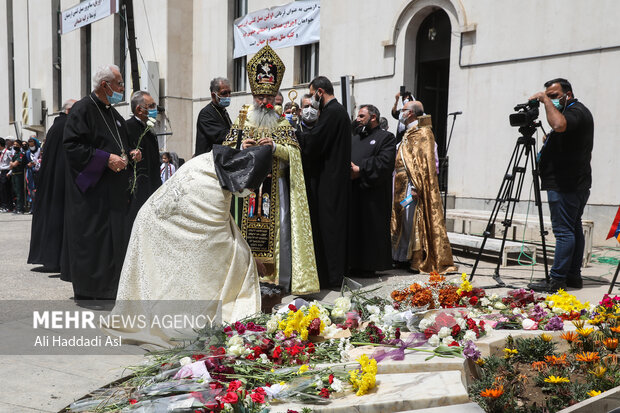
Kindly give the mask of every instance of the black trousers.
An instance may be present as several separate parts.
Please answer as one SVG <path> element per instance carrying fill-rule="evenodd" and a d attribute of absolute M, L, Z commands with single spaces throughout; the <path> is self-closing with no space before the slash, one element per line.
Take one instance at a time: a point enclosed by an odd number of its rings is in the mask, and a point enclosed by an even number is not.
<path fill-rule="evenodd" d="M 12 205 L 11 188 L 11 183 L 9 177 L 7 176 L 8 170 L 2 170 L 0 173 L 0 208 L 10 209 Z"/>

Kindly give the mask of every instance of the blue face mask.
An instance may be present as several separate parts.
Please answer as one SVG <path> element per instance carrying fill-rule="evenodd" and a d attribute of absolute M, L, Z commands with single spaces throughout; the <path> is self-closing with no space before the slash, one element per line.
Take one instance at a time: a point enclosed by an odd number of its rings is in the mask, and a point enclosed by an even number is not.
<path fill-rule="evenodd" d="M 562 110 L 563 106 L 560 102 L 560 100 L 566 95 L 564 95 L 557 99 L 551 99 L 551 101 L 557 110 Z"/>
<path fill-rule="evenodd" d="M 110 104 L 116 104 L 122 101 L 123 100 L 123 96 L 121 93 L 114 91 L 108 83 L 108 85 L 112 91 L 113 92 L 111 96 L 106 93 L 108 100 Z"/>
<path fill-rule="evenodd" d="M 148 117 L 151 118 L 156 118 L 157 116 L 158 111 L 155 107 L 155 109 L 148 109 Z"/>
<path fill-rule="evenodd" d="M 227 107 L 230 105 L 231 99 L 230 97 L 222 97 L 218 96 L 219 104 L 222 107 Z"/>

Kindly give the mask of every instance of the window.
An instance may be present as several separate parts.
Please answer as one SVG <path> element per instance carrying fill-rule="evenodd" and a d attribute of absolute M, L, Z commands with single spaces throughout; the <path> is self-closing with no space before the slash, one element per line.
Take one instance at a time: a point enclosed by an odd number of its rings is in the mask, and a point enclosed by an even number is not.
<path fill-rule="evenodd" d="M 233 91 L 240 92 L 246 91 L 247 85 L 246 67 L 247 61 L 247 56 L 243 56 L 234 60 L 233 88 Z"/>
<path fill-rule="evenodd" d="M 91 26 L 88 25 L 80 29 L 80 42 L 82 77 L 82 91 L 81 95 L 84 96 L 88 95 L 92 91 L 91 76 L 92 78 L 91 69 L 92 62 L 91 55 Z"/>
<path fill-rule="evenodd" d="M 53 111 L 57 112 L 61 110 L 63 104 L 62 99 L 62 78 L 61 55 L 61 36 L 60 32 L 61 22 L 61 17 L 60 0 L 52 0 L 51 10 L 52 18 L 52 55 L 53 63 L 52 61 L 53 79 Z"/>
<path fill-rule="evenodd" d="M 8 62 L 9 97 L 9 122 L 15 122 L 16 115 L 15 110 L 15 88 L 14 65 L 14 46 L 13 23 L 13 1 L 6 1 L 7 25 L 7 40 Z"/>
<path fill-rule="evenodd" d="M 299 70 L 298 83 L 310 83 L 319 73 L 319 43 L 317 42 L 311 44 L 300 46 L 298 51 L 299 61 Z"/>

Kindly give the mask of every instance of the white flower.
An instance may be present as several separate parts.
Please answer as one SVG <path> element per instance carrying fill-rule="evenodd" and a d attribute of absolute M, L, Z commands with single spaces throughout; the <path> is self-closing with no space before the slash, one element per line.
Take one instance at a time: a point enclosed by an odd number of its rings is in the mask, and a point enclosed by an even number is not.
<path fill-rule="evenodd" d="M 375 322 L 373 323 L 378 324 L 380 321 L 380 319 L 378 315 L 376 314 L 372 314 L 369 318 L 368 320 L 371 322 Z"/>
<path fill-rule="evenodd" d="M 334 391 L 334 392 L 338 393 L 343 391 L 343 386 L 342 381 L 335 377 L 334 377 L 331 387 Z"/>
<path fill-rule="evenodd" d="M 472 330 L 467 330 L 464 335 L 463 341 L 475 341 L 477 337 L 476 338 L 476 333 Z"/>
<path fill-rule="evenodd" d="M 288 387 L 285 385 L 278 384 L 274 384 L 270 387 L 266 386 L 263 389 L 267 395 L 269 399 L 276 398 L 277 398 L 278 394 L 280 393 Z"/>
<path fill-rule="evenodd" d="M 179 362 L 181 366 L 185 366 L 190 364 L 192 363 L 192 359 L 189 357 L 184 357 L 180 359 Z"/>
<path fill-rule="evenodd" d="M 278 320 L 275 319 L 275 317 L 273 317 L 267 322 L 266 326 L 268 334 L 269 333 L 274 333 L 278 328 L 279 324 Z"/>
<path fill-rule="evenodd" d="M 337 307 L 333 309 L 331 313 L 331 316 L 335 318 L 344 318 L 345 316 L 345 311 Z"/>
<path fill-rule="evenodd" d="M 449 337 L 445 337 L 442 341 L 442 344 L 446 346 L 448 346 L 455 341 L 454 340 L 450 335 Z"/>
<path fill-rule="evenodd" d="M 565 312 L 566 311 L 559 307 L 553 307 L 552 311 L 553 311 L 554 314 L 564 314 Z"/>
<path fill-rule="evenodd" d="M 334 306 L 335 308 L 339 308 L 345 312 L 345 313 L 351 309 L 351 302 L 349 298 L 347 297 L 338 297 L 334 302 Z"/>
<path fill-rule="evenodd" d="M 536 328 L 538 323 L 531 319 L 527 318 L 526 318 L 522 320 L 522 328 L 525 330 L 531 330 Z"/>
<path fill-rule="evenodd" d="M 438 346 L 440 343 L 440 338 L 435 334 L 433 335 L 432 335 L 428 341 L 429 345 L 433 346 L 434 347 Z"/>
<path fill-rule="evenodd" d="M 341 350 L 340 355 L 341 362 L 346 362 L 350 361 L 351 358 L 348 352 L 346 351 L 342 351 Z"/>
<path fill-rule="evenodd" d="M 261 362 L 264 363 L 268 363 L 269 361 L 269 359 L 267 355 L 263 353 L 261 353 L 260 356 Z"/>
<path fill-rule="evenodd" d="M 337 334 L 340 329 L 334 325 L 333 324 L 331 325 L 327 325 L 324 329 L 322 334 L 324 338 L 328 338 L 326 339 L 332 338 Z"/>
<path fill-rule="evenodd" d="M 243 346 L 244 344 L 243 338 L 241 336 L 237 335 L 233 335 L 233 336 L 229 338 L 227 342 L 227 346 Z"/>
<path fill-rule="evenodd" d="M 146 123 L 147 125 L 148 126 L 152 128 L 155 124 L 156 120 L 155 118 L 149 117 Z"/>
<path fill-rule="evenodd" d="M 481 306 L 485 306 L 485 307 L 491 304 L 491 301 L 486 297 L 484 297 L 480 299 L 480 302 Z"/>
<path fill-rule="evenodd" d="M 420 331 L 421 330 L 426 330 L 432 323 L 427 319 L 422 319 L 419 324 Z"/>
<path fill-rule="evenodd" d="M 446 337 L 451 336 L 451 329 L 447 327 L 443 327 L 439 330 L 438 334 L 439 338 L 443 338 L 442 339 Z"/>
<path fill-rule="evenodd" d="M 457 318 L 456 321 L 460 328 L 463 330 L 467 327 L 467 323 L 465 319 L 461 318 Z"/>
<path fill-rule="evenodd" d="M 492 294 L 490 298 L 491 301 L 495 301 L 499 300 L 499 298 L 498 294 Z"/>
<path fill-rule="evenodd" d="M 501 302 L 497 302 L 494 304 L 494 308 L 500 310 L 506 309 L 507 308 L 506 305 L 505 305 Z"/>
<path fill-rule="evenodd" d="M 377 306 L 371 305 L 367 305 L 367 309 L 369 313 L 375 315 L 379 315 L 380 313 L 380 308 Z"/>
<path fill-rule="evenodd" d="M 514 308 L 512 312 L 514 315 L 518 315 L 522 314 L 522 312 L 520 308 L 516 307 L 517 308 Z"/>

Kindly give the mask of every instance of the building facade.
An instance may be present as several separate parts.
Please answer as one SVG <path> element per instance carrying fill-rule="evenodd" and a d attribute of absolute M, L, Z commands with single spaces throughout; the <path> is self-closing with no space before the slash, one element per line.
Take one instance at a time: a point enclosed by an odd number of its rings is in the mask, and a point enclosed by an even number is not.
<path fill-rule="evenodd" d="M 616 245 L 604 238 L 620 201 L 619 187 L 614 170 L 620 145 L 614 134 L 620 125 L 616 82 L 613 74 L 620 65 L 620 35 L 614 28 L 620 4 L 613 0 L 601 0 L 594 3 L 573 0 L 394 0 L 320 0 L 320 43 L 276 50 L 287 66 L 282 86 L 285 99 L 290 88 L 306 94 L 308 82 L 319 73 L 334 81 L 337 99 L 343 100 L 340 78 L 349 75 L 350 83 L 346 98 L 353 116 L 360 104 L 373 103 L 390 122 L 390 130 L 395 131 L 396 123 L 389 113 L 401 84 L 424 103 L 426 112 L 432 115 L 441 157 L 449 155 L 448 188 L 457 208 L 491 209 L 519 134 L 507 121 L 515 106 L 542 89 L 544 81 L 563 76 L 572 82 L 575 96 L 591 109 L 595 120 L 595 142 L 592 156 L 593 186 L 584 218 L 595 220 L 594 245 Z M 0 136 L 37 133 L 42 138 L 65 99 L 85 96 L 91 89 L 91 76 L 100 64 L 115 63 L 124 70 L 126 83 L 126 102 L 118 108 L 128 118 L 131 81 L 126 33 L 125 0 L 118 0 L 120 12 L 68 33 L 59 35 L 59 12 L 77 5 L 79 0 L 0 0 L 0 22 L 7 30 L 0 30 L 0 82 L 7 91 L 0 100 Z M 165 116 L 160 115 L 160 132 L 173 133 L 161 136 L 161 145 L 187 159 L 193 155 L 197 114 L 210 101 L 209 82 L 215 76 L 231 78 L 234 92 L 229 112 L 233 118 L 243 104 L 252 102 L 244 67 L 246 58 L 233 59 L 233 20 L 252 11 L 285 4 L 291 0 L 133 0 L 137 49 L 143 86 L 157 92 Z M 39 125 L 24 125 L 23 94 L 31 89 L 40 89 L 43 110 Z M 527 182 L 517 212 L 528 211 L 527 199 L 533 199 Z M 447 114 L 461 110 L 449 140 L 453 117 Z M 142 68 L 155 61 L 156 71 Z M 542 143 L 542 132 L 534 136 Z M 549 129 L 541 112 L 543 127 Z"/>

